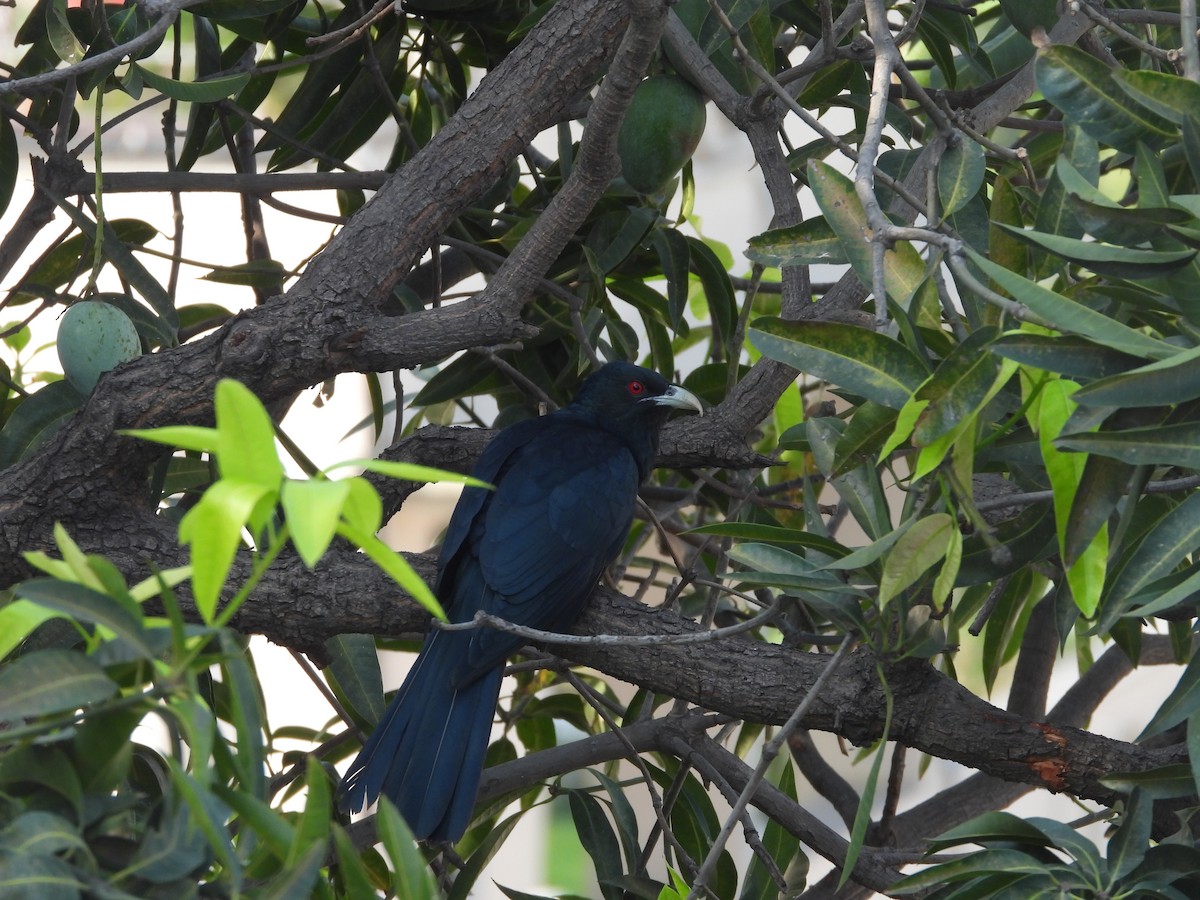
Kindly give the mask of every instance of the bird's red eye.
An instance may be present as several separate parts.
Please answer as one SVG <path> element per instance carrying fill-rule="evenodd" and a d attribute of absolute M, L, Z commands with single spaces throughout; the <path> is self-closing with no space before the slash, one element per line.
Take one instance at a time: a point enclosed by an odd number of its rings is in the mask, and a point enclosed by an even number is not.
<path fill-rule="evenodd" d="M 643 383 L 639 381 L 631 381 L 627 386 L 628 392 L 633 396 L 640 396 L 645 393 L 645 387 Z"/>

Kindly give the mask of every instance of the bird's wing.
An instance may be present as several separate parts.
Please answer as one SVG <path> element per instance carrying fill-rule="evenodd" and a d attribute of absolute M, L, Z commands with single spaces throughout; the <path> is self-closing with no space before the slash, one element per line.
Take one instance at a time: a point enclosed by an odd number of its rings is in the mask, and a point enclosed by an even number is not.
<path fill-rule="evenodd" d="M 456 619 L 466 619 L 479 609 L 520 624 L 550 630 L 563 629 L 577 616 L 606 566 L 619 550 L 630 525 L 639 479 L 636 463 L 624 443 L 606 432 L 570 422 L 557 422 L 512 452 L 497 478 L 496 489 L 477 512 L 447 577 Z M 473 640 L 461 674 L 464 679 L 495 666 L 525 642 L 519 637 L 482 629 Z M 470 577 L 476 568 L 481 579 Z"/>
<path fill-rule="evenodd" d="M 438 573 L 435 592 L 449 613 L 454 613 L 449 606 L 454 601 L 450 591 L 443 589 L 443 580 L 471 531 L 480 512 L 493 496 L 492 488 L 466 487 L 454 509 L 444 537 L 438 560 Z M 503 431 L 486 446 L 472 472 L 472 476 L 493 485 L 500 481 L 503 473 L 520 455 L 520 450 L 551 424 L 550 417 L 539 417 L 514 424 Z"/>

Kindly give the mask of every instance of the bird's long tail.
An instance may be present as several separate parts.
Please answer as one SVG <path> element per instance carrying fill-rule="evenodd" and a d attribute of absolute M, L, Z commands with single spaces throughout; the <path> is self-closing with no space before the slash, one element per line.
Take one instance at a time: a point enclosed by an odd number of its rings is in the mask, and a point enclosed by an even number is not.
<path fill-rule="evenodd" d="M 478 787 L 503 673 L 502 666 L 465 685 L 454 686 L 466 649 L 463 632 L 434 632 L 428 637 L 416 663 L 377 726 L 348 771 L 339 793 L 339 806 L 344 810 L 361 810 L 384 794 L 395 804 L 418 839 L 458 841 L 469 823 Z"/>

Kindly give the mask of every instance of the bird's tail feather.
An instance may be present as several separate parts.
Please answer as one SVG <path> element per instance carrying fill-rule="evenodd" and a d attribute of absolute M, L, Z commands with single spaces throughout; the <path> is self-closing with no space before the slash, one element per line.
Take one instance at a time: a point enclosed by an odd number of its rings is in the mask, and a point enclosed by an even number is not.
<path fill-rule="evenodd" d="M 347 774 L 340 791 L 339 804 L 343 810 L 358 810 L 375 801 L 381 793 L 394 802 L 418 839 L 458 840 L 470 821 L 503 673 L 500 667 L 470 683 L 454 687 L 453 671 L 461 665 L 465 650 L 454 632 L 432 633 L 411 672 Z"/>

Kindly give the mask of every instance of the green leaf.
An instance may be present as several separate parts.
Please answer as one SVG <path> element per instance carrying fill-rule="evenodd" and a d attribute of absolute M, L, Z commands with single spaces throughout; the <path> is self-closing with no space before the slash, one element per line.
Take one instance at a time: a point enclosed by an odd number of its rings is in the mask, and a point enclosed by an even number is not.
<path fill-rule="evenodd" d="M 311 570 L 327 550 L 340 521 L 342 508 L 351 488 L 347 482 L 315 479 L 301 481 L 288 479 L 283 482 L 280 500 L 293 544 L 305 565 Z"/>
<path fill-rule="evenodd" d="M 1200 397 L 1200 345 L 1165 359 L 1093 382 L 1080 388 L 1074 395 L 1074 400 L 1082 405 L 1124 407 L 1141 407 L 1164 406 L 1181 403 Z"/>
<path fill-rule="evenodd" d="M 95 662 L 79 653 L 65 650 L 43 650 L 19 658 L 0 671 L 0 721 L 14 722 L 24 718 L 72 710 L 108 699 L 117 693 L 118 687 Z"/>
<path fill-rule="evenodd" d="M 1178 424 L 1110 431 L 1063 434 L 1055 442 L 1061 449 L 1106 455 L 1133 465 L 1166 465 L 1200 469 L 1200 423 L 1182 423 Z"/>
<path fill-rule="evenodd" d="M 921 576 L 944 558 L 952 546 L 953 534 L 958 531 L 954 518 L 945 513 L 934 513 L 915 522 L 895 545 L 884 560 L 883 572 L 879 587 L 879 606 L 884 607 L 901 592 L 916 582 Z"/>
<path fill-rule="evenodd" d="M 289 273 L 281 262 L 271 259 L 259 259 L 235 265 L 214 267 L 200 279 L 216 283 L 244 286 L 272 290 L 278 290 Z"/>
<path fill-rule="evenodd" d="M 1095 241 L 1086 241 L 1062 235 L 1043 233 L 997 223 L 999 227 L 1021 239 L 1099 274 L 1128 279 L 1152 278 L 1167 274 L 1188 264 L 1196 257 L 1196 250 L 1162 251 L 1141 249 Z"/>
<path fill-rule="evenodd" d="M 1119 68 L 1111 72 L 1111 78 L 1127 95 L 1151 112 L 1180 125 L 1185 119 L 1200 110 L 1200 85 L 1189 79 L 1168 73 L 1142 69 L 1130 70 Z"/>
<path fill-rule="evenodd" d="M 1150 843 L 1153 807 L 1153 802 L 1141 789 L 1134 789 L 1126 799 L 1118 827 L 1110 839 L 1107 848 L 1107 865 L 1110 878 L 1109 886 L 1113 887 L 1143 861 Z"/>
<path fill-rule="evenodd" d="M 284 477 L 284 471 L 275 448 L 274 428 L 270 417 L 260 401 L 244 384 L 226 377 L 217 383 L 214 401 L 219 442 L 217 456 L 222 478 L 257 485 L 270 492 L 279 491 Z"/>
<path fill-rule="evenodd" d="M 1200 494 L 1193 493 L 1163 516 L 1148 529 L 1137 546 L 1119 565 L 1112 577 L 1111 586 L 1104 599 L 1106 610 L 1123 610 L 1129 600 L 1142 592 L 1145 588 L 1174 571 L 1179 564 L 1200 545 Z"/>
<path fill-rule="evenodd" d="M 947 148 L 937 165 L 937 182 L 943 217 L 948 217 L 964 207 L 979 191 L 984 179 L 986 164 L 983 149 L 979 144 L 964 135 L 956 134 L 956 138 Z"/>
<path fill-rule="evenodd" d="M 969 248 L 965 248 L 972 262 L 1014 298 L 1051 326 L 1061 331 L 1082 335 L 1110 348 L 1136 356 L 1160 360 L 1180 352 L 1177 348 L 1135 330 L 1097 311 L 1059 295 L 1015 273 L 1002 268 Z"/>
<path fill-rule="evenodd" d="M 28 636 L 45 622 L 60 615 L 30 601 L 15 599 L 0 606 L 0 660 L 2 660 L 25 641 Z"/>
<path fill-rule="evenodd" d="M 1101 379 L 1133 369 L 1144 363 L 1144 357 L 1115 351 L 1086 339 L 1072 335 L 1049 335 L 1020 331 L 1010 331 L 997 338 L 989 347 L 991 352 L 1030 367 L 1062 374 L 1072 378 Z"/>
<path fill-rule="evenodd" d="M 175 100 L 194 103 L 211 103 L 228 98 L 243 89 L 250 80 L 250 73 L 244 73 L 198 82 L 184 82 L 165 77 L 144 66 L 134 62 L 131 67 L 138 72 L 145 83 L 162 94 Z"/>
<path fill-rule="evenodd" d="M 389 798 L 381 796 L 376 814 L 377 827 L 380 839 L 391 861 L 394 874 L 393 886 L 397 900 L 431 900 L 439 895 L 431 872 L 424 858 L 417 848 L 410 829 Z"/>
<path fill-rule="evenodd" d="M 886 737 L 879 741 L 866 782 L 862 791 L 850 835 L 850 839 L 838 884 L 838 891 L 849 880 L 865 841 L 867 828 L 870 823 L 872 810 L 881 767 L 888 745 L 886 738 L 890 733 L 893 710 L 893 697 L 887 682 L 883 680 L 881 675 L 881 686 L 884 692 L 886 703 L 886 713 L 882 734 Z"/>
<path fill-rule="evenodd" d="M 1075 47 L 1060 44 L 1039 50 L 1035 64 L 1035 77 L 1038 88 L 1066 117 L 1100 142 L 1128 153 L 1136 152 L 1139 141 L 1156 147 L 1177 134 L 1169 122 L 1132 99 L 1107 65 L 1089 54 Z"/>
<path fill-rule="evenodd" d="M 220 592 L 241 542 L 241 533 L 260 503 L 272 495 L 264 485 L 223 478 L 211 486 L 202 496 L 200 500 L 180 521 L 179 538 L 182 543 L 190 545 L 190 556 L 193 573 L 192 586 L 197 609 L 207 624 L 212 622 Z"/>
<path fill-rule="evenodd" d="M 52 437 L 66 420 L 73 415 L 82 403 L 81 395 L 65 379 L 47 385 L 20 402 L 7 418 L 0 434 L 0 468 L 5 468 L 25 457 Z"/>
<path fill-rule="evenodd" d="M 55 856 L 11 853 L 0 853 L 0 894 L 13 900 L 77 900 L 86 886 L 67 863 Z"/>
<path fill-rule="evenodd" d="M 17 595 L 74 619 L 104 627 L 125 641 L 145 659 L 154 659 L 156 655 L 147 642 L 143 622 L 113 598 L 84 585 L 50 578 L 37 578 L 23 582 L 14 589 Z"/>
<path fill-rule="evenodd" d="M 668 318 L 672 327 L 677 330 L 687 307 L 689 287 L 690 246 L 683 234 L 672 228 L 656 228 L 652 234 L 653 243 L 658 254 L 663 274 L 667 282 Z"/>
<path fill-rule="evenodd" d="M 932 887 L 937 887 L 994 873 L 1021 874 L 1043 874 L 1047 865 L 1023 851 L 1008 849 L 990 849 L 971 853 L 957 860 L 929 867 L 912 875 L 906 876 L 889 886 L 889 891 L 901 895 L 920 892 Z"/>
<path fill-rule="evenodd" d="M 846 264 L 848 260 L 842 242 L 825 217 L 820 217 L 807 220 L 798 225 L 770 230 L 749 239 L 746 255 L 752 261 L 768 266 L 781 266 L 824 263 L 831 264 Z"/>
<path fill-rule="evenodd" d="M 596 882 L 606 900 L 620 900 L 625 894 L 617 885 L 623 874 L 620 845 L 600 802 L 586 792 L 578 790 L 568 790 L 568 799 L 576 833 L 585 850 L 591 858 L 595 870 Z"/>
<path fill-rule="evenodd" d="M 928 401 L 913 430 L 912 439 L 915 446 L 927 446 L 956 428 L 980 407 L 987 397 L 1000 371 L 999 362 L 986 350 L 998 334 L 994 328 L 984 327 L 971 334 L 954 349 L 913 395 L 913 399 Z"/>
<path fill-rule="evenodd" d="M 375 642 L 373 636 L 362 634 L 341 634 L 329 638 L 325 643 L 330 662 L 325 672 L 334 682 L 338 691 L 353 712 L 370 724 L 376 724 L 382 717 L 385 710 L 383 687 Z"/>
<path fill-rule="evenodd" d="M 361 549 L 387 574 L 391 577 L 415 600 L 423 606 L 434 616 L 444 621 L 447 617 L 440 604 L 428 586 L 402 556 L 378 539 L 374 534 L 363 531 L 348 521 L 343 520 L 338 529 L 338 533 L 349 540 Z"/>
<path fill-rule="evenodd" d="M 124 430 L 119 433 L 129 436 L 190 451 L 214 453 L 220 446 L 220 434 L 217 429 L 198 426 L 165 426 L 160 428 Z"/>
<path fill-rule="evenodd" d="M 900 409 L 926 378 L 927 370 L 920 360 L 902 344 L 879 333 L 855 326 L 830 322 L 794 322 L 770 318 L 759 318 L 750 329 L 751 340 L 762 353 L 889 408 Z"/>
<path fill-rule="evenodd" d="M 375 472 L 395 479 L 426 483 L 445 483 L 460 484 L 488 489 L 493 488 L 490 484 L 468 475 L 443 469 L 410 463 L 397 462 L 371 458 L 373 459 L 358 459 L 341 462 L 329 467 L 329 471 L 346 466 L 360 467 L 367 471 Z"/>
<path fill-rule="evenodd" d="M 872 253 L 870 243 L 872 236 L 866 213 L 851 181 L 828 164 L 810 159 L 808 166 L 808 178 L 819 205 L 831 227 L 841 240 L 844 250 L 857 277 L 869 290 L 873 284 Z M 900 240 L 884 251 L 884 285 L 889 297 L 902 306 L 906 305 L 926 276 L 925 263 L 911 243 Z"/>

